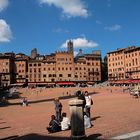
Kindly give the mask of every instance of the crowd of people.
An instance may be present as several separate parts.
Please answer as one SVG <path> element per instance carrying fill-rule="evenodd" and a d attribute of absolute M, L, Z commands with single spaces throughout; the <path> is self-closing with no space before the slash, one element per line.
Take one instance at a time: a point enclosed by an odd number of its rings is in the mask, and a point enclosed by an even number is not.
<path fill-rule="evenodd" d="M 140 96 L 140 87 L 136 86 L 134 87 L 129 87 L 129 91 L 130 95 L 135 96 L 133 97 L 139 98 Z"/>
<path fill-rule="evenodd" d="M 65 112 L 62 113 L 62 110 L 63 106 L 59 99 L 60 98 L 55 98 L 54 102 L 55 108 L 55 115 L 53 115 L 52 114 L 51 119 L 49 123 L 49 126 L 47 128 L 48 132 L 52 133 L 60 131 L 69 130 L 71 127 L 70 120 L 67 116 L 67 113 Z M 91 96 L 89 96 L 88 91 L 85 91 L 84 93 L 79 90 L 79 91 L 76 92 L 76 97 L 77 95 L 78 99 L 83 100 L 83 108 L 84 124 L 85 128 L 91 128 L 93 126 L 91 122 L 90 115 L 91 117 L 90 112 L 91 105 L 93 104 L 93 102 Z"/>

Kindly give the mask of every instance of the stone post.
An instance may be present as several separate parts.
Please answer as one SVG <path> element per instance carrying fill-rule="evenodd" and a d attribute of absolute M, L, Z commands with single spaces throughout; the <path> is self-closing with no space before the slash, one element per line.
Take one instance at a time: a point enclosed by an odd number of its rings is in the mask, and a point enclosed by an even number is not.
<path fill-rule="evenodd" d="M 71 136 L 72 140 L 85 140 L 86 138 L 84 124 L 83 109 L 83 100 L 75 99 L 70 101 L 69 102 L 70 107 L 71 123 Z"/>

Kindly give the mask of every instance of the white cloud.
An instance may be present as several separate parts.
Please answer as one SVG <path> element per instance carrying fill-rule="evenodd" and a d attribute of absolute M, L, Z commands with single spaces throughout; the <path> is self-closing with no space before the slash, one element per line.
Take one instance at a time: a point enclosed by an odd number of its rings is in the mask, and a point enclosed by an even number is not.
<path fill-rule="evenodd" d="M 84 17 L 88 17 L 88 12 L 86 8 L 85 7 L 84 3 L 80 0 L 39 0 L 40 4 L 47 4 L 51 6 L 52 5 L 56 6 L 57 8 L 61 8 L 63 10 L 63 14 L 67 17 L 78 17 L 76 16 Z"/>
<path fill-rule="evenodd" d="M 0 20 L 0 42 L 10 42 L 10 41 L 12 38 L 12 33 L 10 29 L 10 27 L 6 22 L 5 20 L 1 19 Z"/>
<path fill-rule="evenodd" d="M 8 4 L 9 6 L 9 1 L 7 0 L 0 0 L 0 12 L 7 8 Z"/>
<path fill-rule="evenodd" d="M 98 43 L 94 42 L 95 41 L 90 41 L 85 38 L 78 38 L 74 39 L 71 39 L 72 43 L 73 41 L 74 48 L 93 48 L 98 46 Z M 61 48 L 66 48 L 67 46 L 67 42 L 70 40 L 66 40 L 66 42 L 61 45 Z"/>
<path fill-rule="evenodd" d="M 103 28 L 106 30 L 113 31 L 117 31 L 121 29 L 123 27 L 121 25 L 115 24 L 115 25 L 108 27 Z"/>
<path fill-rule="evenodd" d="M 74 56 L 76 56 L 79 52 L 78 51 L 74 51 Z"/>

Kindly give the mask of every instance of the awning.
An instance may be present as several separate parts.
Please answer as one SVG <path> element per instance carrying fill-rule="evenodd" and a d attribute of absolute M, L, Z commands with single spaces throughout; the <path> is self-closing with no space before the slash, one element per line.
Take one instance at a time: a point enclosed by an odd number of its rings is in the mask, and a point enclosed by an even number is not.
<path fill-rule="evenodd" d="M 52 83 L 41 82 L 39 83 L 27 83 L 30 85 L 55 85 L 55 83 L 51 82 Z"/>
<path fill-rule="evenodd" d="M 73 82 L 59 82 L 55 84 L 62 85 L 75 85 L 75 83 Z"/>
<path fill-rule="evenodd" d="M 26 83 L 13 83 L 15 84 L 10 84 L 10 86 L 22 86 Z"/>
<path fill-rule="evenodd" d="M 122 80 L 110 81 L 111 83 L 118 84 L 125 84 L 136 83 L 140 83 L 140 79 L 130 79 L 128 80 Z"/>
<path fill-rule="evenodd" d="M 128 81 L 131 83 L 140 83 L 140 79 L 133 79 Z"/>

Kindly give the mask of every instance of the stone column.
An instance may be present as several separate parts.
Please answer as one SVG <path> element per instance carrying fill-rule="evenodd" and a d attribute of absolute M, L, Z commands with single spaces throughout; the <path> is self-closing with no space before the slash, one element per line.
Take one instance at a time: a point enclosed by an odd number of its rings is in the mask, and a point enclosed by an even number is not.
<path fill-rule="evenodd" d="M 69 102 L 70 107 L 71 123 L 71 136 L 72 140 L 85 140 L 86 138 L 84 124 L 83 109 L 83 100 L 75 99 L 70 101 Z"/>

